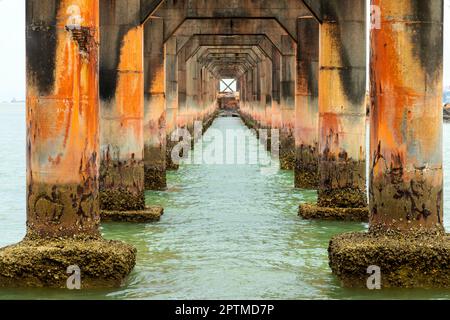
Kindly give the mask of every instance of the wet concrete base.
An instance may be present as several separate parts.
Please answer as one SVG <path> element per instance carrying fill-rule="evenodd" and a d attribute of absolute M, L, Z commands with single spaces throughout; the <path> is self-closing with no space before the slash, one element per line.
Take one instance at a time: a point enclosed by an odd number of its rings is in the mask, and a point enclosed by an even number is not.
<path fill-rule="evenodd" d="M 165 170 L 157 168 L 152 168 L 146 167 L 145 170 L 145 190 L 149 190 L 160 191 L 166 190 L 167 187 L 166 174 Z"/>
<path fill-rule="evenodd" d="M 369 233 L 347 233 L 332 238 L 329 247 L 329 264 L 333 272 L 345 287 L 353 287 L 366 288 L 369 275 L 367 270 L 369 266 L 379 266 L 381 273 L 381 288 L 393 287 L 414 288 L 450 288 L 450 234 L 425 235 L 411 234 L 396 234 L 392 235 Z"/>
<path fill-rule="evenodd" d="M 74 239 L 27 239 L 17 244 L 0 249 L 0 287 L 38 287 L 67 288 L 67 278 L 74 273 L 67 274 L 68 266 L 78 266 L 81 271 L 81 289 L 120 287 L 135 265 L 136 257 L 136 250 L 133 246 L 117 241 L 108 241 L 98 238 Z"/>
<path fill-rule="evenodd" d="M 101 222 L 124 222 L 141 223 L 145 223 L 159 221 L 165 210 L 161 207 L 155 206 L 150 206 L 145 208 L 145 210 L 135 211 L 109 211 L 101 210 Z"/>
<path fill-rule="evenodd" d="M 358 208 L 343 208 L 325 207 L 321 207 L 317 205 L 311 204 L 301 204 L 299 207 L 299 216 L 305 219 L 310 220 L 322 220 L 345 221 L 354 221 L 369 222 L 369 211 L 368 207 Z"/>

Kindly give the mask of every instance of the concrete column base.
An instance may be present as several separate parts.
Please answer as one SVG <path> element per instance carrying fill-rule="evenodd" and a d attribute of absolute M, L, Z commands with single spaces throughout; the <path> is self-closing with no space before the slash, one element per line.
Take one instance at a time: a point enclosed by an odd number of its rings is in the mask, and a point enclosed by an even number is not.
<path fill-rule="evenodd" d="M 101 222 L 122 222 L 145 223 L 159 221 L 165 210 L 161 207 L 155 206 L 147 207 L 146 206 L 145 210 L 135 211 L 109 211 L 101 210 Z"/>
<path fill-rule="evenodd" d="M 136 257 L 136 250 L 133 246 L 117 241 L 107 241 L 99 238 L 97 239 L 40 239 L 36 240 L 27 239 L 17 244 L 0 249 L 0 287 L 39 287 L 66 288 L 66 283 L 69 276 L 67 272 L 69 266 L 78 266 L 81 271 L 81 289 L 120 287 L 135 265 Z"/>
<path fill-rule="evenodd" d="M 147 190 L 162 191 L 167 189 L 166 171 L 164 169 L 153 167 L 146 167 L 145 170 L 145 189 Z"/>
<path fill-rule="evenodd" d="M 329 264 L 333 272 L 345 287 L 351 287 L 366 288 L 369 275 L 367 271 L 369 266 L 379 266 L 381 274 L 381 288 L 395 287 L 412 288 L 450 288 L 450 234 L 437 234 L 432 235 L 404 234 L 391 235 L 368 233 L 348 233 L 331 238 L 329 249 Z"/>
<path fill-rule="evenodd" d="M 316 167 L 316 170 L 308 170 L 303 167 L 299 168 L 300 167 L 296 166 L 295 171 L 295 187 L 301 189 L 313 190 L 317 190 L 319 186 L 319 175 Z"/>
<path fill-rule="evenodd" d="M 127 211 L 131 210 L 134 211 L 145 210 L 145 197 L 143 192 L 138 194 L 133 193 L 129 191 L 124 188 L 117 188 L 119 189 L 104 190 L 100 191 L 100 206 L 101 210 L 114 211 Z"/>
<path fill-rule="evenodd" d="M 280 162 L 280 168 L 283 170 L 294 170 L 296 166 L 295 142 L 295 140 L 292 131 L 285 131 L 281 130 L 280 139 L 280 154 L 279 158 Z"/>
<path fill-rule="evenodd" d="M 168 170 L 175 171 L 179 169 L 179 165 L 173 162 L 172 159 L 172 151 L 174 147 L 179 143 L 177 142 L 173 142 L 170 137 L 167 137 L 166 157 L 166 170 Z"/>
<path fill-rule="evenodd" d="M 325 207 L 321 207 L 317 205 L 309 204 L 301 204 L 299 207 L 299 216 L 305 219 L 312 220 L 323 220 L 346 221 L 354 221 L 369 222 L 369 210 L 367 207 L 361 208 L 343 208 Z"/>

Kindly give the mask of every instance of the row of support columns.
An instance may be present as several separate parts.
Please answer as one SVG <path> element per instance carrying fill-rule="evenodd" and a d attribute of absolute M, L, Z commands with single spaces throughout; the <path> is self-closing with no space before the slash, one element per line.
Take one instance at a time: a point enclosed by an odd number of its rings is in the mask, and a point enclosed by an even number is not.
<path fill-rule="evenodd" d="M 371 28 L 370 79 L 371 87 L 369 205 L 367 201 L 365 136 L 366 120 L 366 0 L 329 0 L 322 2 L 320 15 L 297 18 L 297 37 L 277 31 L 270 35 L 271 44 L 240 67 L 241 114 L 246 122 L 258 128 L 275 128 L 280 130 L 280 160 L 282 168 L 295 170 L 297 187 L 318 189 L 318 205 L 301 205 L 300 214 L 306 218 L 353 220 L 369 220 L 369 232 L 334 236 L 329 246 L 330 268 L 346 286 L 365 286 L 369 266 L 380 266 L 384 286 L 450 287 L 446 263 L 450 255 L 450 247 L 443 226 L 442 121 L 442 86 L 443 0 L 371 0 L 379 15 L 379 25 Z M 173 156 L 175 142 L 171 133 L 183 127 L 192 132 L 195 119 L 209 123 L 217 108 L 216 95 L 220 83 L 214 68 L 203 65 L 200 52 L 190 55 L 187 49 L 189 28 L 217 28 L 212 24 L 196 25 L 191 20 L 188 25 L 166 39 L 163 19 L 155 16 L 141 24 L 140 1 L 58 0 L 27 0 L 27 235 L 23 242 L 0 250 L 0 285 L 64 286 L 66 268 L 76 264 L 83 270 L 85 287 L 118 285 L 135 265 L 136 249 L 120 242 L 102 240 L 99 232 L 100 212 L 105 216 L 146 215 L 145 188 L 162 189 L 166 187 L 165 170 L 178 168 Z M 243 20 L 220 21 L 226 30 L 240 30 L 246 26 Z M 275 21 L 254 19 L 249 30 L 258 30 Z M 31 269 L 26 261 L 37 261 Z M 40 270 L 50 270 L 44 276 Z M 267 37 L 273 28 L 267 28 Z"/>

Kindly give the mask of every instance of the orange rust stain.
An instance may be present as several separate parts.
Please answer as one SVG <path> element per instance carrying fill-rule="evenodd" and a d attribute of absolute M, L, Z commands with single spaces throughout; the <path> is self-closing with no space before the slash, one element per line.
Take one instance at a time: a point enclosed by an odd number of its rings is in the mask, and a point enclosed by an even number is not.
<path fill-rule="evenodd" d="M 381 142 L 382 152 L 389 164 L 394 161 L 391 157 L 401 153 L 403 165 L 414 160 L 407 159 L 406 155 L 409 143 L 419 143 L 422 154 L 433 154 L 438 146 L 427 141 L 439 141 L 429 137 L 439 137 L 441 128 L 433 121 L 420 121 L 420 117 L 426 117 L 439 108 L 440 101 L 435 101 L 437 107 L 430 109 L 426 102 L 424 85 L 427 81 L 425 73 L 421 67 L 420 63 L 413 53 L 415 44 L 411 36 L 411 32 L 407 30 L 407 22 L 403 21 L 400 17 L 411 10 L 408 5 L 410 1 L 383 2 L 382 23 L 381 29 L 372 31 L 372 50 L 376 52 L 372 57 L 372 71 L 377 92 L 375 98 L 372 92 L 372 98 L 377 110 L 372 111 L 372 127 L 371 144 L 374 149 Z M 414 125 L 419 125 L 417 132 L 427 132 L 427 137 L 419 136 L 414 134 Z M 377 174 L 382 174 L 383 168 L 379 167 L 374 170 Z M 381 5 L 381 0 L 374 0 L 373 5 Z M 436 88 L 441 87 L 437 83 Z"/>
<path fill-rule="evenodd" d="M 49 95 L 44 97 L 40 96 L 36 88 L 27 87 L 27 113 L 28 135 L 31 142 L 29 174 L 36 181 L 51 183 L 69 183 L 82 181 L 83 177 L 89 174 L 89 160 L 98 149 L 98 76 L 97 72 L 98 60 L 98 35 L 99 13 L 97 1 L 81 0 L 75 1 L 62 1 L 57 16 L 57 38 L 54 91 Z M 73 5 L 78 5 L 77 13 L 81 16 L 80 25 L 86 42 L 81 48 L 72 31 L 66 29 L 66 25 L 74 12 Z M 43 161 L 56 158 L 51 161 Z"/>
<path fill-rule="evenodd" d="M 329 147 L 331 152 L 335 152 L 340 153 L 340 145 L 339 140 L 343 138 L 341 128 L 340 119 L 338 115 L 333 113 L 323 113 L 321 116 L 321 126 L 320 124 L 321 136 L 322 138 L 326 138 L 328 143 L 333 143 L 327 147 Z M 332 141 L 328 141 L 331 137 Z"/>

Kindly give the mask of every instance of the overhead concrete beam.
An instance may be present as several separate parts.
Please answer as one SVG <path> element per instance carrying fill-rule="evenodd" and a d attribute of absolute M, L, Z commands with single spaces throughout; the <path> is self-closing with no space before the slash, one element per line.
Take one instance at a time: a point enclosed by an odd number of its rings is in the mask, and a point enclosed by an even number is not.
<path fill-rule="evenodd" d="M 188 18 L 195 19 L 214 19 L 218 21 L 222 19 L 235 18 L 253 19 L 264 18 L 262 19 L 271 18 L 277 20 L 285 31 L 289 33 L 296 41 L 296 22 L 297 18 L 311 13 L 301 0 L 263 0 L 257 1 L 251 0 L 229 1 L 224 0 L 214 1 L 192 0 L 179 0 L 177 1 L 166 1 L 156 10 L 155 15 L 163 17 L 165 25 L 165 39 L 167 39 L 182 25 L 184 20 Z"/>

